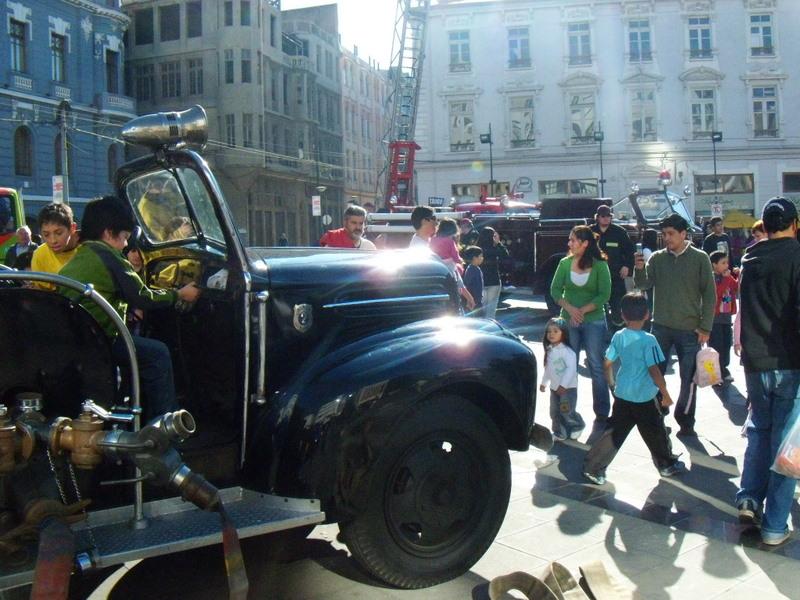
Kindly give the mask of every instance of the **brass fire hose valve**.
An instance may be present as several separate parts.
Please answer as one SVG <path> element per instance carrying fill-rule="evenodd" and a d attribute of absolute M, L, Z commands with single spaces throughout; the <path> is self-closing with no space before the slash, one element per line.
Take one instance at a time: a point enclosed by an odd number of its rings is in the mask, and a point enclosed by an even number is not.
<path fill-rule="evenodd" d="M 98 442 L 102 440 L 105 434 L 103 430 L 104 422 L 88 411 L 84 411 L 77 419 L 70 419 L 66 417 L 58 417 L 51 426 L 49 434 L 49 445 L 52 451 L 57 454 L 64 452 L 70 453 L 70 460 L 74 466 L 80 469 L 93 469 L 102 462 L 102 455 L 97 446 Z"/>

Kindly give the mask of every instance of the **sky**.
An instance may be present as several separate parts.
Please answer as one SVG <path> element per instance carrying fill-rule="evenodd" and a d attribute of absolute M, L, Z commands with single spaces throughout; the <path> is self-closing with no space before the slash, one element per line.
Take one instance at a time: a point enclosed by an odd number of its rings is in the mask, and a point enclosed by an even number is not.
<path fill-rule="evenodd" d="M 372 58 L 378 61 L 383 70 L 389 67 L 397 0 L 339 0 L 335 2 L 323 0 L 281 0 L 281 10 L 287 10 L 334 3 L 338 5 L 338 20 L 342 46 L 351 51 L 357 44 L 359 57 L 365 59 Z"/>

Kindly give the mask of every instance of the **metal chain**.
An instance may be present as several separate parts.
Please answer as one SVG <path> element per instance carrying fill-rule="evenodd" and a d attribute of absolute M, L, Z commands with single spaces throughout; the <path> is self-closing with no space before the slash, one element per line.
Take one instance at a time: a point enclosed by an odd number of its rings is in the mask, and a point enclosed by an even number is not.
<path fill-rule="evenodd" d="M 91 544 L 93 548 L 97 549 L 97 543 L 92 530 L 89 519 L 89 516 L 85 507 L 82 507 L 82 514 L 84 515 L 86 524 L 86 530 Z M 73 464 L 69 461 L 68 465 L 68 469 L 75 493 L 76 498 L 79 503 L 82 500 L 75 473 Z"/>
<path fill-rule="evenodd" d="M 46 452 L 50 468 L 52 472 L 58 488 L 62 501 L 62 503 L 66 506 L 68 505 L 68 501 L 63 487 L 61 482 L 51 454 L 50 448 L 47 446 Z"/>
<path fill-rule="evenodd" d="M 49 447 L 47 447 L 46 452 L 50 468 L 53 474 L 64 507 L 69 505 L 64 488 L 62 484 Z M 82 500 L 72 462 L 68 462 L 68 469 L 75 494 L 78 503 Z M 93 548 L 97 548 L 97 543 L 90 524 L 88 514 L 84 506 L 82 513 L 86 520 L 86 530 L 91 544 Z"/>

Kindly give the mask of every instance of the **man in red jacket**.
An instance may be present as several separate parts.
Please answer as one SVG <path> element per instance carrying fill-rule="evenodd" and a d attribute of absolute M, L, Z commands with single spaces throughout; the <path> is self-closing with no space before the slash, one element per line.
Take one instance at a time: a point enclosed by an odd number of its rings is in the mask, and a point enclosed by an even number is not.
<path fill-rule="evenodd" d="M 325 233 L 320 240 L 320 246 L 368 250 L 376 250 L 375 245 L 370 241 L 362 237 L 365 230 L 365 222 L 367 214 L 366 210 L 359 206 L 353 205 L 349 205 L 346 209 L 343 215 L 343 227 L 339 229 L 330 230 Z"/>

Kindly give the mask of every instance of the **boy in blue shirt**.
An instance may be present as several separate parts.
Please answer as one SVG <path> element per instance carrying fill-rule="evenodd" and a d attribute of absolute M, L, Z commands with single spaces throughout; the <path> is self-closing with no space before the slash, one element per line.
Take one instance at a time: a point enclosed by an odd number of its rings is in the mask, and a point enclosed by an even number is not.
<path fill-rule="evenodd" d="M 605 483 L 605 471 L 624 442 L 633 427 L 637 427 L 661 476 L 668 477 L 687 471 L 685 465 L 673 455 L 661 408 L 665 408 L 673 403 L 658 365 L 664 361 L 663 354 L 655 337 L 641 329 L 649 317 L 647 302 L 642 294 L 630 293 L 624 296 L 620 304 L 621 313 L 626 327 L 614 334 L 605 356 L 604 366 L 606 379 L 614 396 L 613 406 L 608 428 L 592 447 L 584 460 L 583 473 L 585 478 L 598 485 Z M 613 366 L 616 360 L 620 360 L 620 367 L 615 381 Z M 662 397 L 660 404 L 657 398 L 658 391 Z"/>

